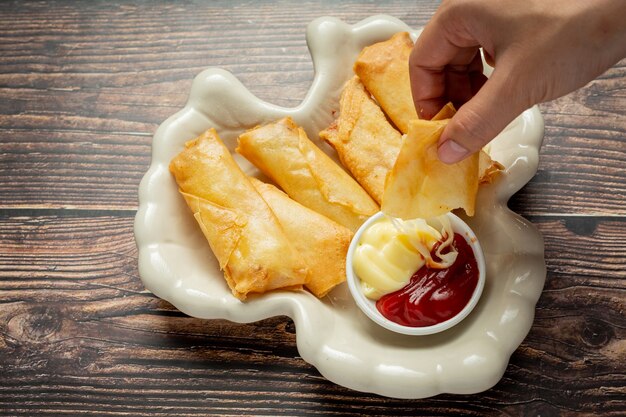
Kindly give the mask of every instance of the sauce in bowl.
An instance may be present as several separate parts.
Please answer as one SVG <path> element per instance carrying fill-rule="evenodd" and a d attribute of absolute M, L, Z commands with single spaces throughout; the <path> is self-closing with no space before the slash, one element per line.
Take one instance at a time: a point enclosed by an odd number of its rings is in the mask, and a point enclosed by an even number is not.
<path fill-rule="evenodd" d="M 348 249 L 347 266 L 348 284 L 352 295 L 360 309 L 371 319 L 385 328 L 402 334 L 421 335 L 437 333 L 455 325 L 465 318 L 476 305 L 484 287 L 485 275 L 485 263 L 483 254 L 476 236 L 465 222 L 450 212 L 440 219 L 400 221 L 379 213 L 367 220 L 356 233 Z"/>
<path fill-rule="evenodd" d="M 453 245 L 458 253 L 456 259 L 450 267 L 442 269 L 433 268 L 425 264 L 411 276 L 408 284 L 401 289 L 383 296 L 376 302 L 376 306 L 383 316 L 390 320 L 403 326 L 416 327 L 422 327 L 434 325 L 448 320 L 458 314 L 468 303 L 478 283 L 479 272 L 475 256 L 470 246 L 460 234 L 454 233 Z M 430 256 L 434 256 L 434 251 Z"/>

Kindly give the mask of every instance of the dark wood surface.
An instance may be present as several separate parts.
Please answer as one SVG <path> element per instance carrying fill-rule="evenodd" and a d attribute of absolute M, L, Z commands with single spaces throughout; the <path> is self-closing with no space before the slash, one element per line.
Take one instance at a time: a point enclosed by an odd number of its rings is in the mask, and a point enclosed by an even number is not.
<path fill-rule="evenodd" d="M 150 163 L 151 137 L 159 124 L 184 105 L 194 75 L 213 65 L 230 70 L 259 97 L 279 105 L 294 106 L 304 97 L 314 74 L 305 40 L 305 25 L 318 16 L 333 15 L 352 23 L 375 13 L 391 14 L 416 27 L 426 23 L 437 2 L 424 0 L 379 2 L 120 2 L 0 2 L 0 415 L 20 416 L 75 415 L 115 416 L 268 415 L 351 415 L 552 416 L 585 415 L 617 416 L 626 414 L 626 60 L 583 89 L 541 107 L 547 125 L 538 175 L 510 201 L 511 207 L 537 225 L 545 237 L 548 276 L 530 334 L 513 355 L 503 379 L 492 389 L 479 395 L 444 395 L 422 400 L 396 400 L 357 392 L 329 383 L 297 355 L 293 322 L 282 316 L 246 325 L 190 318 L 144 290 L 137 271 L 137 251 L 132 234 L 139 182 Z"/>

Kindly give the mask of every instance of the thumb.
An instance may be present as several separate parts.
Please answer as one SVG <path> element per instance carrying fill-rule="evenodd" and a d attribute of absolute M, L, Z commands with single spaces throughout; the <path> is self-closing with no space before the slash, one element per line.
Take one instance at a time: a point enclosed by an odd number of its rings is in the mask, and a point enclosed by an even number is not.
<path fill-rule="evenodd" d="M 512 78 L 503 76 L 503 72 L 494 71 L 491 78 L 486 82 L 473 98 L 464 104 L 452 118 L 444 130 L 438 144 L 438 155 L 441 161 L 450 164 L 458 162 L 478 151 L 504 129 L 514 118 L 531 105 L 526 92 L 514 87 Z"/>

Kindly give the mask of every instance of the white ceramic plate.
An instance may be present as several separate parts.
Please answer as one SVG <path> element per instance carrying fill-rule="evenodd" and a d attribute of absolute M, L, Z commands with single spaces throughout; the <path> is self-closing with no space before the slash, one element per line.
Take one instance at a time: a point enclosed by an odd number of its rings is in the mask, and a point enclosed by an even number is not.
<path fill-rule="evenodd" d="M 139 273 L 147 289 L 189 315 L 205 319 L 218 318 L 241 322 L 251 322 L 278 315 L 291 316 L 296 326 L 298 350 L 303 359 L 316 367 L 323 376 L 336 383 L 356 390 L 401 398 L 421 398 L 443 393 L 476 393 L 490 388 L 502 377 L 510 356 L 523 340 L 532 325 L 535 306 L 544 284 L 545 270 L 542 238 L 534 226 L 506 208 L 508 199 L 533 177 L 537 169 L 538 151 L 543 135 L 543 119 L 536 108 L 523 112 L 490 146 L 490 154 L 507 168 L 494 184 L 483 187 L 478 196 L 477 215 L 467 221 L 480 239 L 487 263 L 487 281 L 479 304 L 461 324 L 440 334 L 419 337 L 394 334 L 370 321 L 356 306 L 344 284 L 321 301 L 306 292 L 276 292 L 241 302 L 231 295 L 211 251 L 184 202 L 168 169 L 169 160 L 182 149 L 184 142 L 195 137 L 208 128 L 214 126 L 231 151 L 235 148 L 237 135 L 247 128 L 289 115 L 306 130 L 310 138 L 315 141 L 319 131 L 330 123 L 343 83 L 352 76 L 352 63 L 363 46 L 387 39 L 396 32 L 406 30 L 418 35 L 399 20 L 386 16 L 374 16 L 352 26 L 330 17 L 317 19 L 307 27 L 307 40 L 316 72 L 312 86 L 304 101 L 296 108 L 283 108 L 259 100 L 228 72 L 212 67 L 195 77 L 187 105 L 160 126 L 153 140 L 152 163 L 141 183 L 139 191 L 139 208 L 135 221 L 135 232 L 139 253 Z M 236 155 L 245 172 L 256 174 L 256 169 Z"/>

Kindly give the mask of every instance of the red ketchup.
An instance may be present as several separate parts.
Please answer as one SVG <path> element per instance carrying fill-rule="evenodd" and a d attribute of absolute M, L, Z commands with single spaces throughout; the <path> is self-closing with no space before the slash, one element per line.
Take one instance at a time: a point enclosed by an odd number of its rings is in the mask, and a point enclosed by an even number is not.
<path fill-rule="evenodd" d="M 437 269 L 424 266 L 414 273 L 407 285 L 401 289 L 383 296 L 376 303 L 377 309 L 388 319 L 398 324 L 410 327 L 422 327 L 434 325 L 445 321 L 457 315 L 468 303 L 478 283 L 478 266 L 472 249 L 463 237 L 456 232 L 452 244 L 458 252 L 456 260 L 448 269 Z M 438 245 L 435 245 L 431 253 L 432 259 L 437 259 L 435 253 Z"/>

